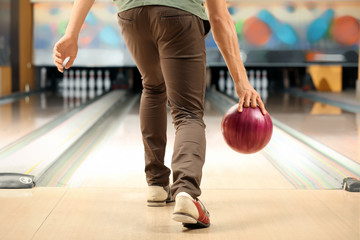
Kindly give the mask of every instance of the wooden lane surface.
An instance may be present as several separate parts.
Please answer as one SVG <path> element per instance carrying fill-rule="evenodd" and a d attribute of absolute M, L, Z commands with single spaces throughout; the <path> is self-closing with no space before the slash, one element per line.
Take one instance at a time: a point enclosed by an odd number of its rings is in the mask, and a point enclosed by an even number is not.
<path fill-rule="evenodd" d="M 139 125 L 138 106 L 135 106 L 132 110 L 113 131 L 110 137 L 104 140 L 91 152 L 87 158 L 75 172 L 68 182 L 61 182 L 58 186 L 81 187 L 146 187 L 144 168 L 144 155 L 140 130 Z M 219 188 L 238 189 L 294 189 L 294 186 L 282 176 L 280 172 L 269 162 L 261 152 L 249 155 L 241 155 L 235 152 L 228 147 L 223 139 L 220 128 L 222 115 L 211 108 L 208 108 L 205 116 L 207 143 L 206 161 L 203 170 L 202 189 L 215 189 Z M 174 141 L 175 132 L 171 122 L 170 114 L 168 117 L 168 141 L 165 158 L 165 164 L 170 168 Z"/>
<path fill-rule="evenodd" d="M 321 240 L 336 239 L 358 240 L 360 236 L 360 195 L 339 190 L 256 190 L 207 189 L 203 191 L 202 200 L 210 212 L 212 225 L 209 229 L 193 230 L 186 230 L 181 224 L 171 220 L 173 204 L 160 208 L 152 208 L 146 207 L 146 188 L 38 188 L 30 190 L 11 190 L 11 194 L 4 190 L 0 190 L 0 210 L 1 214 L 0 239 L 6 240 L 11 239 L 21 240 L 26 239 L 42 240 L 46 239 L 110 239 L 219 239 L 292 239 L 296 240 L 311 239 Z"/>

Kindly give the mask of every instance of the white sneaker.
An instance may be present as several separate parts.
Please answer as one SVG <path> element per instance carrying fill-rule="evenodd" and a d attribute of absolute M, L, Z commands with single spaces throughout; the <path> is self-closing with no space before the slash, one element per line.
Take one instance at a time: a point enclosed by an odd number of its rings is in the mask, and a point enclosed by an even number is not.
<path fill-rule="evenodd" d="M 166 203 L 175 201 L 173 200 L 172 200 L 170 192 L 170 186 L 163 187 L 161 186 L 148 186 L 147 199 L 147 205 L 151 207 L 161 207 L 166 205 Z"/>
<path fill-rule="evenodd" d="M 176 195 L 175 202 L 175 206 L 173 215 L 172 219 L 179 222 L 183 223 L 184 227 L 191 228 L 204 228 L 210 226 L 210 218 L 209 220 L 210 215 L 203 204 L 197 199 L 193 199 L 188 193 L 184 192 L 180 192 Z"/>

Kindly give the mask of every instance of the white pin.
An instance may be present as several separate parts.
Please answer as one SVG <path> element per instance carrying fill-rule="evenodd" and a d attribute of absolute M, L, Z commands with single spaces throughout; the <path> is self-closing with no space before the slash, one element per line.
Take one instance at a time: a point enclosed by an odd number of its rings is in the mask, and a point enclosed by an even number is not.
<path fill-rule="evenodd" d="M 74 108 L 74 99 L 73 98 L 69 98 L 69 106 L 70 108 Z"/>
<path fill-rule="evenodd" d="M 70 90 L 74 88 L 75 86 L 74 78 L 74 74 L 73 70 L 70 70 L 69 73 L 69 77 L 68 86 Z"/>
<path fill-rule="evenodd" d="M 66 110 L 68 107 L 68 89 L 66 88 L 64 88 L 62 92 L 63 100 L 63 106 Z"/>
<path fill-rule="evenodd" d="M 225 82 L 224 71 L 222 70 L 218 73 L 220 74 L 218 82 L 218 86 L 220 91 L 223 92 L 225 91 Z"/>
<path fill-rule="evenodd" d="M 69 79 L 68 76 L 68 71 L 65 70 L 63 73 L 62 87 L 63 89 L 64 90 L 68 88 Z"/>
<path fill-rule="evenodd" d="M 89 93 L 89 98 L 92 99 L 95 97 L 95 90 L 90 88 Z"/>
<path fill-rule="evenodd" d="M 47 108 L 47 104 L 46 95 L 45 93 L 41 93 L 40 97 L 40 101 L 41 109 L 46 109 Z"/>
<path fill-rule="evenodd" d="M 68 97 L 71 103 L 71 99 L 72 101 L 75 95 L 75 93 L 74 89 L 70 88 L 68 92 Z"/>
<path fill-rule="evenodd" d="M 75 103 L 76 107 L 80 106 L 81 102 L 80 100 L 82 99 L 80 98 L 81 96 L 80 90 L 76 90 L 75 95 L 75 100 L 76 102 Z"/>
<path fill-rule="evenodd" d="M 62 97 L 64 98 L 68 98 L 69 93 L 68 95 L 68 89 L 66 88 L 64 88 L 62 92 Z"/>
<path fill-rule="evenodd" d="M 81 83 L 80 70 L 76 70 L 75 73 L 75 87 L 76 91 L 79 91 L 80 89 Z"/>
<path fill-rule="evenodd" d="M 81 88 L 82 90 L 86 90 L 87 88 L 87 83 L 86 74 L 86 70 L 82 70 L 81 75 Z"/>
<path fill-rule="evenodd" d="M 110 73 L 109 70 L 106 70 L 105 72 L 105 76 L 104 83 L 105 91 L 109 91 L 111 87 Z"/>
<path fill-rule="evenodd" d="M 97 73 L 97 78 L 96 83 L 97 91 L 98 93 L 101 92 L 102 94 L 103 83 L 102 75 L 102 71 L 100 70 L 98 70 Z M 100 94 L 98 94 L 98 95 L 102 95 Z"/>
<path fill-rule="evenodd" d="M 75 92 L 75 97 L 76 99 L 80 99 L 81 95 L 80 89 L 76 89 Z"/>
<path fill-rule="evenodd" d="M 268 87 L 268 83 L 267 72 L 268 71 L 264 70 L 262 72 L 262 87 L 263 89 L 267 89 Z"/>
<path fill-rule="evenodd" d="M 81 89 L 81 95 L 82 103 L 85 103 L 87 99 L 87 90 L 85 89 Z"/>
<path fill-rule="evenodd" d="M 94 70 L 91 70 L 90 72 L 89 79 L 89 83 L 88 81 L 89 86 L 89 90 L 94 90 L 95 86 L 95 74 Z"/>
<path fill-rule="evenodd" d="M 257 70 L 256 73 L 255 83 L 255 87 L 256 91 L 260 91 L 261 87 L 261 74 L 260 70 Z"/>
<path fill-rule="evenodd" d="M 46 88 L 47 70 L 48 69 L 44 67 L 42 68 L 41 69 L 41 73 L 40 84 L 40 88 L 44 89 L 45 88 Z"/>
<path fill-rule="evenodd" d="M 226 88 L 226 93 L 229 97 L 230 96 L 232 95 L 233 81 L 231 77 L 229 70 L 227 73 L 226 87 L 227 89 Z"/>
<path fill-rule="evenodd" d="M 264 104 L 266 104 L 268 97 L 268 90 L 266 89 L 262 89 L 261 93 L 262 92 L 261 96 L 262 95 L 261 97 Z"/>
<path fill-rule="evenodd" d="M 249 72 L 249 81 L 252 87 L 255 88 L 255 83 L 254 72 L 255 71 L 251 70 Z"/>

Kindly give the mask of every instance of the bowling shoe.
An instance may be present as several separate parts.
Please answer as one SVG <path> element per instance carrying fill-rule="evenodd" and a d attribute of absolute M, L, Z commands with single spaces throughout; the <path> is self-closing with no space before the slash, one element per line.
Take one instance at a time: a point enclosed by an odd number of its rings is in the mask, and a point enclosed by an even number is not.
<path fill-rule="evenodd" d="M 151 207 L 161 207 L 167 205 L 165 204 L 171 202 L 175 201 L 171 198 L 170 190 L 170 186 L 163 187 L 161 186 L 148 186 L 147 199 L 147 205 Z"/>
<path fill-rule="evenodd" d="M 210 215 L 203 204 L 201 203 L 199 199 L 193 199 L 189 194 L 184 192 L 181 192 L 176 195 L 175 202 L 175 206 L 172 219 L 179 222 L 182 222 L 184 227 L 189 228 L 205 228 L 210 226 L 210 218 L 209 220 Z"/>

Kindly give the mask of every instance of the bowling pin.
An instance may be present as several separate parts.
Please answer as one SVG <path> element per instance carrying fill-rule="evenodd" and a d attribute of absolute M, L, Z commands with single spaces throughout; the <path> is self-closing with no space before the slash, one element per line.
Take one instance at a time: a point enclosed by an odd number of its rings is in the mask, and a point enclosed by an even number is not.
<path fill-rule="evenodd" d="M 76 99 L 80 99 L 81 95 L 80 89 L 75 89 L 75 97 Z"/>
<path fill-rule="evenodd" d="M 260 91 L 261 87 L 261 74 L 260 70 L 257 70 L 256 73 L 255 83 L 255 87 L 256 91 Z"/>
<path fill-rule="evenodd" d="M 262 89 L 261 93 L 261 97 L 264 104 L 266 104 L 268 97 L 268 91 L 265 87 L 264 89 Z"/>
<path fill-rule="evenodd" d="M 75 102 L 76 100 L 75 105 L 76 107 L 80 106 L 81 103 L 80 99 L 81 100 L 80 96 L 81 97 L 80 89 L 78 90 L 76 90 L 75 95 Z"/>
<path fill-rule="evenodd" d="M 225 83 L 224 72 L 222 69 L 219 74 L 220 74 L 219 80 L 218 81 L 218 85 L 220 92 L 224 92 L 225 90 Z"/>
<path fill-rule="evenodd" d="M 255 88 L 255 83 L 254 72 L 255 71 L 251 70 L 249 72 L 249 81 L 252 87 Z"/>
<path fill-rule="evenodd" d="M 68 107 L 68 89 L 63 89 L 62 93 L 63 101 L 63 105 L 64 109 L 67 109 Z"/>
<path fill-rule="evenodd" d="M 88 81 L 89 86 L 89 90 L 94 90 L 95 86 L 95 75 L 94 77 L 95 73 L 93 69 L 92 71 L 91 69 L 89 77 L 89 83 Z"/>
<path fill-rule="evenodd" d="M 89 98 L 92 99 L 95 97 L 95 90 L 94 89 L 90 89 L 89 92 Z"/>
<path fill-rule="evenodd" d="M 85 89 L 81 89 L 81 97 L 82 103 L 85 103 L 87 99 L 87 90 Z"/>
<path fill-rule="evenodd" d="M 75 96 L 75 92 L 73 88 L 70 88 L 68 92 L 68 93 L 69 102 L 71 102 Z"/>
<path fill-rule="evenodd" d="M 40 88 L 42 89 L 46 88 L 46 82 L 47 74 L 47 70 L 44 66 L 42 69 L 41 67 L 41 71 L 40 84 Z"/>
<path fill-rule="evenodd" d="M 71 70 L 69 72 L 69 80 L 68 85 L 69 89 L 73 89 L 75 87 L 74 78 L 74 72 L 75 71 Z"/>
<path fill-rule="evenodd" d="M 80 71 L 81 70 L 76 70 L 75 73 L 75 89 L 76 91 L 80 91 L 81 84 Z"/>
<path fill-rule="evenodd" d="M 64 90 L 68 88 L 68 81 L 69 83 L 68 75 L 68 71 L 65 70 L 63 74 L 63 81 L 62 86 Z"/>
<path fill-rule="evenodd" d="M 97 73 L 96 85 L 98 92 L 102 92 L 103 82 L 102 75 L 102 71 L 100 70 L 98 70 Z"/>
<path fill-rule="evenodd" d="M 47 107 L 46 94 L 45 93 L 41 93 L 40 97 L 40 101 L 41 109 L 46 109 Z"/>
<path fill-rule="evenodd" d="M 82 77 L 81 75 L 81 88 L 82 90 L 86 90 L 87 88 L 87 83 L 86 74 L 86 70 L 83 70 L 81 73 Z"/>
<path fill-rule="evenodd" d="M 264 70 L 262 72 L 262 82 L 261 80 L 262 84 L 262 89 L 267 89 L 268 87 L 268 83 L 267 72 L 268 71 Z"/>
<path fill-rule="evenodd" d="M 226 88 L 227 88 L 226 90 L 226 94 L 229 96 L 233 95 L 232 94 L 233 81 L 231 77 L 229 70 L 227 73 Z"/>
<path fill-rule="evenodd" d="M 70 108 L 74 108 L 74 99 L 73 98 L 69 98 L 69 106 Z"/>
<path fill-rule="evenodd" d="M 104 83 L 105 91 L 109 91 L 111 87 L 110 73 L 109 70 L 106 70 L 105 72 L 105 76 Z"/>

